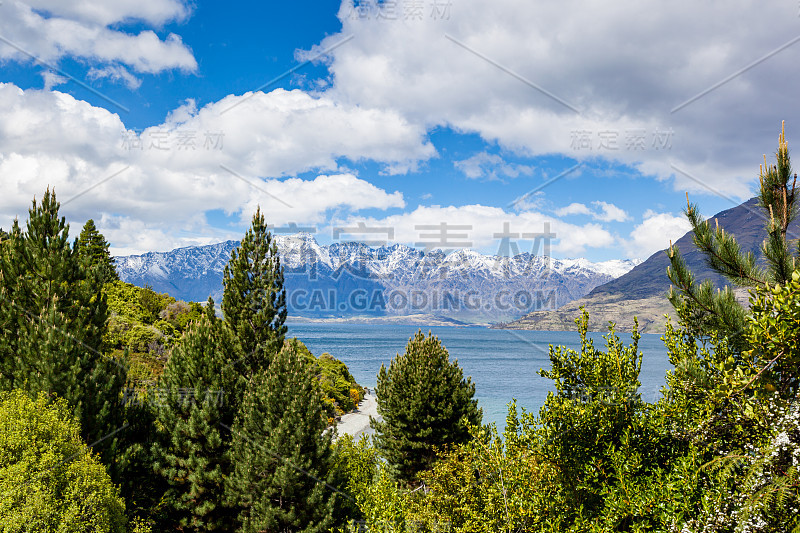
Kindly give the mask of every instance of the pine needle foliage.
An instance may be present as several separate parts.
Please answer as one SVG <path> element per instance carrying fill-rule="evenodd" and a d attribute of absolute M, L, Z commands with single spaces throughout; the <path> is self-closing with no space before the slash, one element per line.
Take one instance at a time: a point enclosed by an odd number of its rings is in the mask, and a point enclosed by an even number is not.
<path fill-rule="evenodd" d="M 122 417 L 121 392 L 127 374 L 121 362 L 104 356 L 101 351 L 107 316 L 107 306 L 98 270 L 92 268 L 86 258 L 69 243 L 69 227 L 59 215 L 59 205 L 54 192 L 47 190 L 40 203 L 34 199 L 25 230 L 15 221 L 8 239 L 0 247 L 0 390 L 22 389 L 32 394 L 43 392 L 57 395 L 69 404 L 80 424 L 82 438 L 89 443 L 97 443 L 95 450 L 101 452 L 106 462 L 110 462 L 118 438 L 111 436 L 124 425 Z"/>
<path fill-rule="evenodd" d="M 253 217 L 252 223 L 241 243 L 232 253 L 223 273 L 223 292 L 222 310 L 227 324 L 239 340 L 246 357 L 239 366 L 243 374 L 247 375 L 267 368 L 273 355 L 282 349 L 287 328 L 284 324 L 287 314 L 284 275 L 276 245 L 259 207 Z"/>
<path fill-rule="evenodd" d="M 229 451 L 231 437 L 225 426 L 232 425 L 242 384 L 241 379 L 229 363 L 230 358 L 237 356 L 237 346 L 229 332 L 214 314 L 214 302 L 210 298 L 199 321 L 193 323 L 172 352 L 157 389 L 150 392 L 150 403 L 154 405 L 156 416 L 155 421 L 161 437 L 154 445 L 155 469 L 171 485 L 164 500 L 171 510 L 170 519 L 188 531 L 227 531 L 236 520 L 237 510 L 224 505 L 224 483 L 231 470 Z"/>
<path fill-rule="evenodd" d="M 85 256 L 91 267 L 100 271 L 97 275 L 100 282 L 104 284 L 113 281 L 118 281 L 119 278 L 115 268 L 114 261 L 109 252 L 109 244 L 101 233 L 97 229 L 93 220 L 89 219 L 85 224 L 75 245 L 75 251 L 79 254 Z"/>
<path fill-rule="evenodd" d="M 324 406 L 317 380 L 305 358 L 289 347 L 276 355 L 268 369 L 249 376 L 242 405 L 231 429 L 233 472 L 227 482 L 228 501 L 241 509 L 240 518 L 243 532 L 282 531 L 313 532 L 327 531 L 337 525 L 339 507 L 344 496 L 338 487 L 342 484 L 334 468 L 334 459 Z"/>
<path fill-rule="evenodd" d="M 790 281 L 800 252 L 792 242 L 788 230 L 790 223 L 797 217 L 796 174 L 792 176 L 788 147 L 785 137 L 785 125 L 782 126 L 775 164 L 767 165 L 766 155 L 759 171 L 760 183 L 759 204 L 766 223 L 767 237 L 760 246 L 765 264 L 759 264 L 753 253 L 743 251 L 733 235 L 701 216 L 697 205 L 690 203 L 687 195 L 686 215 L 692 227 L 694 245 L 705 255 L 708 266 L 723 276 L 735 287 L 753 288 L 775 283 L 782 284 Z M 676 247 L 670 245 L 668 252 L 670 263 L 667 273 L 674 286 L 670 289 L 669 299 L 680 315 L 685 317 L 685 327 L 695 335 L 706 336 L 712 331 L 717 331 L 726 336 L 731 346 L 740 351 L 746 349 L 746 343 L 742 335 L 748 323 L 748 312 L 736 299 L 730 286 L 716 291 L 710 281 L 698 283 Z"/>
<path fill-rule="evenodd" d="M 465 443 L 469 438 L 469 426 L 481 424 L 482 412 L 474 398 L 475 386 L 469 377 L 465 379 L 456 359 L 450 362 L 448 352 L 439 339 L 430 333 L 427 337 L 420 330 L 409 342 L 403 355 L 393 358 L 388 369 L 383 364 L 379 372 L 376 390 L 378 412 L 383 421 L 372 420 L 377 447 L 388 462 L 390 471 L 400 481 L 411 483 L 418 480 L 419 473 L 431 467 L 436 458 L 437 450 L 445 445 Z"/>

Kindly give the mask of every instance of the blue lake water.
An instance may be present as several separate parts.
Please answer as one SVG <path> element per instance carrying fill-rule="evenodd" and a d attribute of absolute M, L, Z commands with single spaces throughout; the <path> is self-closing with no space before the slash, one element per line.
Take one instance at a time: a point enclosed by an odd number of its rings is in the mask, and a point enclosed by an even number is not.
<path fill-rule="evenodd" d="M 483 423 L 496 423 L 500 431 L 504 428 L 508 402 L 515 397 L 519 406 L 537 414 L 551 388 L 551 381 L 536 374 L 540 368 L 549 368 L 548 348 L 550 344 L 561 345 L 578 350 L 581 344 L 578 332 L 495 330 L 483 328 L 434 327 L 432 332 L 439 337 L 449 352 L 451 360 L 457 359 L 466 376 L 470 376 L 476 385 L 476 396 L 483 411 Z M 315 355 L 327 352 L 345 363 L 358 383 L 371 388 L 375 387 L 379 370 L 382 364 L 388 365 L 393 357 L 403 352 L 408 341 L 419 328 L 415 326 L 347 324 L 290 323 L 288 336 L 300 338 Z M 643 354 L 640 392 L 644 400 L 652 402 L 659 398 L 661 388 L 665 382 L 665 373 L 670 367 L 666 349 L 658 334 L 643 334 L 639 342 L 639 349 Z M 605 342 L 600 333 L 590 333 L 596 347 L 603 350 Z M 626 344 L 630 341 L 630 334 L 618 334 Z"/>

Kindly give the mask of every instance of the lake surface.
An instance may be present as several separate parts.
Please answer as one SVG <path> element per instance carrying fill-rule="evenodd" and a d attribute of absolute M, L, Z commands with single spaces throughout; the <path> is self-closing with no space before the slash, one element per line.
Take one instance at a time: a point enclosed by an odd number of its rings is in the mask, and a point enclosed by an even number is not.
<path fill-rule="evenodd" d="M 483 423 L 496 423 L 500 431 L 504 428 L 508 402 L 515 397 L 518 406 L 537 414 L 551 388 L 551 381 L 536 374 L 540 368 L 549 368 L 549 345 L 561 345 L 578 350 L 580 346 L 579 334 L 574 332 L 496 330 L 483 328 L 437 327 L 432 330 L 447 348 L 451 359 L 457 359 L 466 376 L 471 376 L 476 386 L 476 396 L 483 411 Z M 378 372 L 382 364 L 388 366 L 392 358 L 403 352 L 408 341 L 419 329 L 415 326 L 345 324 L 289 323 L 288 337 L 299 337 L 316 356 L 326 351 L 347 365 L 357 382 L 372 389 L 376 386 Z M 640 392 L 644 400 L 652 402 L 659 398 L 661 388 L 665 382 L 665 373 L 670 367 L 666 349 L 658 334 L 643 334 L 639 342 L 639 349 L 643 354 Z M 604 349 L 605 343 L 601 333 L 589 333 L 598 349 Z M 630 341 L 630 335 L 622 333 L 618 335 L 626 344 Z"/>

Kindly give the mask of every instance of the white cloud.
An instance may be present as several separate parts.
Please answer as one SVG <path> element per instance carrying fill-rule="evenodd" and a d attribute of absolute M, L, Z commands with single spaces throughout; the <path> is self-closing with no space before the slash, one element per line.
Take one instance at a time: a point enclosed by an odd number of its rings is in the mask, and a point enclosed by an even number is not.
<path fill-rule="evenodd" d="M 579 203 L 572 203 L 567 206 L 559 208 L 554 211 L 555 214 L 560 217 L 572 215 L 587 215 L 591 216 L 593 213 L 585 204 Z"/>
<path fill-rule="evenodd" d="M 163 40 L 151 30 L 144 30 L 137 34 L 130 34 L 110 27 L 116 23 L 136 19 L 157 25 L 184 18 L 189 12 L 184 3 L 173 0 L 157 0 L 110 2 L 37 0 L 27 3 L 13 1 L 0 4 L 0 33 L 4 40 L 0 45 L 0 58 L 32 63 L 31 55 L 48 63 L 56 62 L 63 57 L 75 57 L 120 68 L 118 64 L 123 64 L 140 73 L 155 73 L 173 69 L 194 72 L 197 68 L 197 63 L 190 49 L 184 44 L 179 36 L 171 33 Z"/>
<path fill-rule="evenodd" d="M 657 213 L 649 209 L 644 213 L 642 222 L 631 231 L 630 238 L 623 242 L 628 257 L 646 259 L 656 252 L 668 248 L 670 241 L 675 242 L 692 228 L 685 216 L 675 216 L 670 213 Z"/>
<path fill-rule="evenodd" d="M 579 159 L 601 156 L 634 166 L 660 179 L 674 179 L 676 189 L 749 197 L 756 167 L 762 153 L 774 153 L 781 118 L 799 114 L 800 104 L 785 87 L 800 85 L 800 71 L 794 68 L 800 56 L 800 44 L 788 47 L 680 109 L 675 108 L 797 36 L 797 5 L 778 0 L 730 6 L 684 0 L 649 5 L 631 0 L 609 3 L 574 0 L 546 4 L 516 0 L 461 0 L 452 4 L 449 19 L 397 20 L 351 17 L 348 1 L 340 7 L 341 32 L 324 39 L 319 47 L 327 47 L 352 34 L 357 38 L 331 52 L 332 93 L 342 100 L 372 107 L 396 109 L 411 120 L 431 126 L 444 125 L 468 133 L 475 132 L 505 149 L 528 155 L 562 154 Z M 577 132 L 588 132 L 591 149 L 575 142 Z M 800 127 L 789 125 L 789 143 Z M 752 20 L 769 20 L 770 24 L 753 24 Z M 673 165 L 691 176 L 682 175 Z"/>
<path fill-rule="evenodd" d="M 455 168 L 459 170 L 469 179 L 477 179 L 482 178 L 490 180 L 497 180 L 503 177 L 515 178 L 521 175 L 530 176 L 533 172 L 533 167 L 526 165 L 507 163 L 503 158 L 498 155 L 485 152 L 481 152 L 467 159 L 453 162 Z"/>
<path fill-rule="evenodd" d="M 135 90 L 141 86 L 141 80 L 132 75 L 128 70 L 123 67 L 117 65 L 98 69 L 96 68 L 91 68 L 87 74 L 88 79 L 109 79 L 113 81 L 123 81 L 128 88 Z"/>
<path fill-rule="evenodd" d="M 50 91 L 54 87 L 61 85 L 69 81 L 69 79 L 54 72 L 49 70 L 45 70 L 47 71 L 42 71 L 42 75 L 44 82 L 44 90 Z"/>
<path fill-rule="evenodd" d="M 251 214 L 259 203 L 271 223 L 281 225 L 293 222 L 317 224 L 325 222 L 327 211 L 345 206 L 349 210 L 402 208 L 406 205 L 400 192 L 389 193 L 351 174 L 339 175 L 321 175 L 312 180 L 305 180 L 294 178 L 283 180 L 272 180 L 259 185 L 259 189 L 253 192 L 242 213 L 242 223 L 249 222 Z"/>
<path fill-rule="evenodd" d="M 55 188 L 68 220 L 98 219 L 117 222 L 121 230 L 114 232 L 114 248 L 130 250 L 164 249 L 179 242 L 194 243 L 191 237 L 174 237 L 182 232 L 206 233 L 210 230 L 202 213 L 216 209 L 241 216 L 246 223 L 257 203 L 268 211 L 271 223 L 320 223 L 334 210 L 344 215 L 364 209 L 404 208 L 403 194 L 385 190 L 338 168 L 337 159 L 346 158 L 356 161 L 367 158 L 388 164 L 426 158 L 436 154 L 420 129 L 410 125 L 394 113 L 338 104 L 324 97 L 316 98 L 297 90 L 232 96 L 198 110 L 192 101 L 173 111 L 163 124 L 142 132 L 143 145 L 133 144 L 119 116 L 57 91 L 22 90 L 11 84 L 0 84 L 0 171 L 4 190 L 0 198 L 0 226 L 6 227 L 16 215 L 23 219 L 33 196 L 39 197 L 48 186 Z M 181 135 L 195 134 L 195 148 L 178 149 L 176 145 Z M 219 133 L 219 149 L 203 146 L 206 131 Z M 307 171 L 328 171 L 310 180 L 292 177 Z M 155 146 L 164 140 L 164 151 Z M 241 104 L 224 113 L 233 103 Z"/>
<path fill-rule="evenodd" d="M 469 247 L 493 254 L 497 253 L 500 241 L 495 235 L 504 231 L 504 224 L 508 223 L 509 233 L 544 233 L 548 223 L 549 231 L 555 234 L 552 241 L 552 254 L 557 257 L 577 257 L 585 253 L 588 248 L 603 248 L 614 244 L 614 237 L 598 224 L 592 223 L 581 225 L 570 224 L 534 211 L 510 213 L 496 207 L 473 204 L 461 206 L 421 206 L 412 211 L 380 218 L 352 216 L 343 221 L 341 225 L 352 226 L 362 222 L 369 226 L 390 227 L 394 228 L 395 240 L 408 245 L 425 247 L 425 243 L 433 244 L 437 239 L 425 238 L 423 234 L 433 234 L 437 232 L 420 226 L 438 226 L 442 223 L 452 226 L 469 226 L 449 230 L 451 234 L 467 234 L 463 239 L 459 237 L 446 241 L 468 243 Z M 532 240 L 527 239 L 528 250 L 521 246 L 519 252 L 530 251 Z"/>
<path fill-rule="evenodd" d="M 172 21 L 180 21 L 188 17 L 191 10 L 186 2 L 179 0 L 117 0 L 109 1 L 87 0 L 26 0 L 24 3 L 33 8 L 41 11 L 45 11 L 54 16 L 69 18 L 106 25 L 121 21 L 140 20 L 156 25 L 160 25 Z"/>
<path fill-rule="evenodd" d="M 622 209 L 613 204 L 602 201 L 593 201 L 592 204 L 593 205 L 601 210 L 599 212 L 594 214 L 593 217 L 597 220 L 605 222 L 623 222 L 630 219 L 629 215 Z"/>
<path fill-rule="evenodd" d="M 336 160 L 343 157 L 355 161 L 370 159 L 387 165 L 410 165 L 437 155 L 433 145 L 425 139 L 424 129 L 409 122 L 395 112 L 339 103 L 325 95 L 314 97 L 302 91 L 278 89 L 268 93 L 259 92 L 231 95 L 197 110 L 191 101 L 171 113 L 165 124 L 146 129 L 142 135 L 147 144 L 152 134 L 167 131 L 193 133 L 197 135 L 198 150 L 178 150 L 156 151 L 146 156 L 172 168 L 195 169 L 223 163 L 242 173 L 261 176 L 283 176 L 316 169 L 339 170 Z M 222 151 L 201 150 L 206 131 L 222 133 L 224 147 Z"/>
<path fill-rule="evenodd" d="M 623 222 L 630 219 L 627 213 L 622 209 L 613 204 L 602 201 L 593 201 L 591 205 L 595 206 L 596 210 L 591 209 L 583 203 L 572 203 L 564 207 L 555 209 L 554 212 L 559 217 L 574 215 L 585 215 L 602 222 Z"/>

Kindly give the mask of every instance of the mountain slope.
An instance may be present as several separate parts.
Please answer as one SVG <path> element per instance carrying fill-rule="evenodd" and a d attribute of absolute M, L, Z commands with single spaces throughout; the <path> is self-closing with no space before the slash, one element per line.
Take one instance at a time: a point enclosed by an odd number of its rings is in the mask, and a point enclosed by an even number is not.
<path fill-rule="evenodd" d="M 413 315 L 430 315 L 472 323 L 486 323 L 517 318 L 534 309 L 555 308 L 585 295 L 594 288 L 629 271 L 637 262 L 624 260 L 592 263 L 584 259 L 551 260 L 528 253 L 509 258 L 483 255 L 471 250 L 462 250 L 449 254 L 438 251 L 426 252 L 398 244 L 373 248 L 362 243 L 350 242 L 321 245 L 308 233 L 275 237 L 285 271 L 289 316 L 312 318 L 385 317 Z M 204 301 L 210 294 L 218 304 L 221 300 L 223 269 L 238 241 L 228 241 L 213 245 L 182 248 L 167 252 L 153 252 L 138 256 L 118 257 L 116 263 L 121 280 L 141 286 L 147 284 L 160 291 L 188 301 Z"/>
<path fill-rule="evenodd" d="M 669 259 L 665 250 L 661 250 L 624 275 L 592 290 L 590 296 L 604 294 L 621 295 L 627 299 L 638 299 L 665 295 L 671 284 L 666 274 Z M 761 243 L 766 236 L 763 217 L 757 203 L 757 199 L 753 198 L 742 204 L 714 215 L 711 220 L 716 219 L 722 228 L 735 235 L 743 251 L 751 251 L 760 256 L 759 248 Z M 682 254 L 689 268 L 694 272 L 698 279 L 710 279 L 718 288 L 726 284 L 723 277 L 713 271 L 706 265 L 705 257 L 692 243 L 692 232 L 690 231 L 674 243 Z"/>
<path fill-rule="evenodd" d="M 567 330 L 574 328 L 573 320 L 579 313 L 579 307 L 583 306 L 590 312 L 590 328 L 602 331 L 609 320 L 617 323 L 621 330 L 630 330 L 634 314 L 640 319 L 640 326 L 645 324 L 650 332 L 663 331 L 665 321 L 664 314 L 674 314 L 666 295 L 671 284 L 665 272 L 670 261 L 665 250 L 661 250 L 623 275 L 595 288 L 584 298 L 574 301 L 556 312 L 538 311 L 503 326 L 514 329 Z M 711 221 L 735 236 L 743 251 L 752 251 L 761 260 L 760 245 L 766 237 L 765 220 L 755 197 L 739 205 L 723 211 L 711 217 Z M 698 281 L 710 280 L 718 287 L 726 286 L 726 280 L 707 266 L 705 257 L 693 244 L 691 230 L 675 243 Z M 796 222 L 789 227 L 790 238 L 797 239 L 800 235 L 800 225 Z M 747 302 L 747 291 L 737 290 L 737 295 L 741 301 Z"/>

